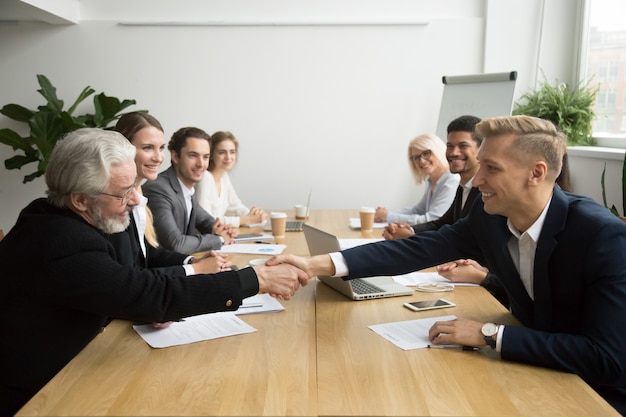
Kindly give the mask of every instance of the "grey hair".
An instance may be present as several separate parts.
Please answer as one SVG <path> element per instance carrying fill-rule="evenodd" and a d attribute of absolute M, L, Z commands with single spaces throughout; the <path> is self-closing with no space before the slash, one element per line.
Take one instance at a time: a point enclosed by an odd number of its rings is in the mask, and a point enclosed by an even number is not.
<path fill-rule="evenodd" d="M 66 206 L 72 193 L 82 193 L 96 197 L 107 185 L 111 176 L 111 168 L 130 161 L 134 161 L 136 149 L 120 132 L 95 128 L 82 128 L 69 133 L 56 145 L 51 154 L 46 171 L 45 178 L 48 188 L 47 192 L 49 203 L 60 208 Z"/>

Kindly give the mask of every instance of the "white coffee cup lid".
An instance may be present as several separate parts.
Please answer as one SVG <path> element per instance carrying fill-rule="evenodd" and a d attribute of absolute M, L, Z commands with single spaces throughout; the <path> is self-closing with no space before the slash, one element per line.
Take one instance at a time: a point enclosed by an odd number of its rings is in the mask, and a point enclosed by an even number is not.
<path fill-rule="evenodd" d="M 371 207 L 361 207 L 360 210 L 360 212 L 367 213 L 375 213 L 375 209 Z"/>
<path fill-rule="evenodd" d="M 270 215 L 271 218 L 286 218 L 287 216 L 288 215 L 284 212 L 271 212 Z"/>

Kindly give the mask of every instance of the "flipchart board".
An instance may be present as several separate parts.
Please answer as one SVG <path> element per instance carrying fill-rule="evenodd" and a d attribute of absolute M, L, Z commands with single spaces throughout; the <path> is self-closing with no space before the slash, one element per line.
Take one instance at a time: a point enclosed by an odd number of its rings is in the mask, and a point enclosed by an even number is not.
<path fill-rule="evenodd" d="M 436 133 L 445 143 L 447 136 L 447 125 L 456 118 L 463 115 L 473 115 L 481 118 L 511 115 L 512 110 L 515 84 L 517 77 L 517 71 L 512 72 L 451 76 L 444 76 L 442 80 L 444 88 Z"/>

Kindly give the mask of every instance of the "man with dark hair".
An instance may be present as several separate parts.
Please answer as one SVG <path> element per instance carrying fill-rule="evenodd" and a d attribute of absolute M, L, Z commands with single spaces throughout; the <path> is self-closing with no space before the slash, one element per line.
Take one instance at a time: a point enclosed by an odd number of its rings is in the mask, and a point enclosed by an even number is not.
<path fill-rule="evenodd" d="M 450 172 L 460 174 L 460 181 L 455 199 L 446 213 L 438 219 L 417 225 L 396 222 L 388 225 L 383 232 L 383 238 L 390 239 L 405 238 L 422 231 L 439 229 L 443 225 L 453 223 L 460 218 L 466 215 L 475 198 L 479 193 L 478 189 L 472 186 L 472 179 L 478 170 L 479 164 L 476 158 L 481 142 L 480 138 L 473 136 L 474 127 L 481 119 L 470 115 L 465 115 L 457 118 L 448 124 L 447 131 L 446 158 L 450 165 Z"/>
<path fill-rule="evenodd" d="M 200 181 L 208 167 L 210 156 L 210 136 L 204 130 L 194 127 L 186 127 L 180 129 L 173 134 L 168 146 L 171 156 L 172 166 L 160 174 L 158 178 L 143 185 L 144 194 L 148 199 L 148 205 L 153 214 L 154 225 L 159 242 L 167 249 L 182 253 L 191 253 L 220 248 L 224 243 L 228 244 L 233 243 L 236 232 L 230 225 L 226 225 L 219 219 L 214 218 L 200 206 L 194 196 L 194 185 Z"/>

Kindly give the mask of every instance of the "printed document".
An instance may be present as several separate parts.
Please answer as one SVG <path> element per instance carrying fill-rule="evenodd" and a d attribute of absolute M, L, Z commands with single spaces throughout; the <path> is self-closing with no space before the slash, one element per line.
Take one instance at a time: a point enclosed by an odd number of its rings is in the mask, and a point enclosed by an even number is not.
<path fill-rule="evenodd" d="M 252 327 L 236 316 L 234 312 L 219 312 L 189 317 L 188 317 L 179 322 L 174 322 L 168 328 L 156 329 L 151 324 L 137 325 L 133 326 L 134 330 L 153 348 L 162 348 L 208 340 L 242 334 L 255 332 L 257 330 Z"/>
<path fill-rule="evenodd" d="M 372 330 L 397 346 L 404 350 L 409 350 L 421 348 L 426 348 L 430 343 L 428 336 L 428 332 L 435 322 L 440 321 L 448 321 L 458 318 L 452 314 L 447 316 L 443 316 L 389 323 L 367 326 Z"/>

